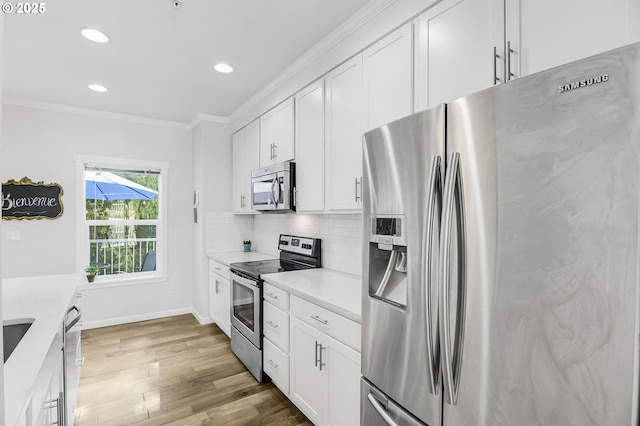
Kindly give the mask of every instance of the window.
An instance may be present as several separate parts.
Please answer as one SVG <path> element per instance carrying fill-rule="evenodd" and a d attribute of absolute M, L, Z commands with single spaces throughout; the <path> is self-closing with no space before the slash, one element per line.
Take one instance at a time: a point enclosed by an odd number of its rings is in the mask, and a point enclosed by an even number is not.
<path fill-rule="evenodd" d="M 165 269 L 162 260 L 166 251 L 165 228 L 162 211 L 165 202 L 162 190 L 166 167 L 158 166 L 123 164 L 113 160 L 96 162 L 82 161 L 83 199 L 83 252 L 84 266 L 89 265 L 97 266 L 104 281 L 138 277 L 162 276 Z"/>

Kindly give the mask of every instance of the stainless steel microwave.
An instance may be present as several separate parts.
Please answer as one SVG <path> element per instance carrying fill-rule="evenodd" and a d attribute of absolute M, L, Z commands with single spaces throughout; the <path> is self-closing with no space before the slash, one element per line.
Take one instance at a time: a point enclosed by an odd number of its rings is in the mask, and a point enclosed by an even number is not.
<path fill-rule="evenodd" d="M 252 171 L 251 176 L 251 199 L 252 209 L 264 212 L 286 212 L 295 211 L 295 163 L 290 161 L 286 161 Z"/>

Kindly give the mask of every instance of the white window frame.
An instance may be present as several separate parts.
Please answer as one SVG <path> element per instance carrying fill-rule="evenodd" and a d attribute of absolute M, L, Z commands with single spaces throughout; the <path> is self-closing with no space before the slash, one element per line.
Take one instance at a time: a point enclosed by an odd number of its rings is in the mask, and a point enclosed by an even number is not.
<path fill-rule="evenodd" d="M 91 285 L 116 285 L 144 283 L 162 281 L 166 281 L 168 274 L 167 268 L 168 236 L 167 208 L 168 204 L 167 187 L 168 171 L 169 167 L 168 163 L 151 161 L 97 156 L 75 155 L 76 166 L 77 196 L 78 214 L 77 267 L 84 278 L 84 267 L 90 263 L 89 254 L 89 228 L 92 221 L 86 219 L 85 168 L 86 166 L 116 170 L 150 170 L 159 171 L 158 193 L 159 197 L 158 214 L 156 233 L 156 270 L 142 273 L 137 273 L 102 275 Z M 136 224 L 143 225 L 148 223 L 144 221 L 136 221 Z"/>

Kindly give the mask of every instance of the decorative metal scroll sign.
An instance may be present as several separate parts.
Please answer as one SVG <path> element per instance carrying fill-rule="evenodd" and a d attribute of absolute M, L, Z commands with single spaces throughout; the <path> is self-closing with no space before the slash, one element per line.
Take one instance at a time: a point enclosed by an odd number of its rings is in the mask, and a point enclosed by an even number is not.
<path fill-rule="evenodd" d="M 57 219 L 63 214 L 63 204 L 61 198 L 63 194 L 63 190 L 60 184 L 55 183 L 49 184 L 44 184 L 44 182 L 32 182 L 27 176 L 18 181 L 12 180 L 2 183 L 2 219 L 7 220 Z"/>

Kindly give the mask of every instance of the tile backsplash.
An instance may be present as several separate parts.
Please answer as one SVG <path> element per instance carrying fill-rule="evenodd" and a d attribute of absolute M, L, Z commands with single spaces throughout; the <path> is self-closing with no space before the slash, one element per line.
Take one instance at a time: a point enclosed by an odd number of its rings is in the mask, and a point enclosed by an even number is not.
<path fill-rule="evenodd" d="M 252 250 L 263 252 L 279 256 L 277 245 L 279 234 L 291 234 L 322 239 L 322 262 L 324 267 L 344 272 L 360 275 L 362 264 L 362 214 L 321 215 L 289 214 L 261 214 L 253 216 L 234 215 L 229 213 L 207 213 L 207 247 L 209 252 L 242 250 L 241 243 L 243 239 L 251 239 L 253 243 Z M 248 233 L 252 234 L 248 237 L 244 237 Z"/>
<path fill-rule="evenodd" d="M 243 240 L 253 240 L 254 228 L 254 221 L 252 215 L 235 215 L 230 213 L 218 212 L 207 212 L 206 218 L 207 248 L 207 252 L 218 252 L 239 251 L 243 251 Z"/>

